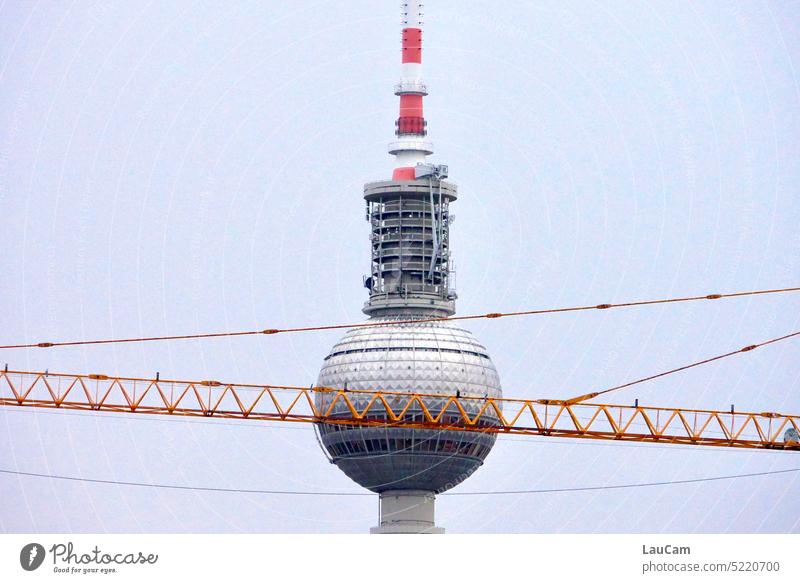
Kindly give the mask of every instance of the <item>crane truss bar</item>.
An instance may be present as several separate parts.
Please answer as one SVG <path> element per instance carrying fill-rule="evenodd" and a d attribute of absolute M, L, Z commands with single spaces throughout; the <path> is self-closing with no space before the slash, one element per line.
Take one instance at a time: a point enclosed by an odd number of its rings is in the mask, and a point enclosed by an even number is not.
<path fill-rule="evenodd" d="M 319 423 L 344 425 L 398 427 L 558 437 L 800 451 L 800 416 L 766 412 L 760 413 L 588 403 L 572 403 L 565 400 L 493 398 L 460 396 L 455 387 L 452 396 L 404 392 L 346 390 L 322 387 L 276 386 L 222 383 L 217 381 L 184 381 L 5 370 L 0 372 L 0 406 L 25 407 L 162 415 L 231 418 L 271 421 Z M 322 393 L 324 406 L 318 407 L 316 397 Z"/>

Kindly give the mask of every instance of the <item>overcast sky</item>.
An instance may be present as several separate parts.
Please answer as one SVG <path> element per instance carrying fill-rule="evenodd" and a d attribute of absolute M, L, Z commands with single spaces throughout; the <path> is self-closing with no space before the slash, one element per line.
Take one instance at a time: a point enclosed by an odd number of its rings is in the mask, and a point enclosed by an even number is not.
<path fill-rule="evenodd" d="M 360 320 L 369 251 L 361 184 L 390 176 L 393 161 L 386 153 L 398 107 L 391 88 L 399 78 L 399 2 L 366 0 L 257 2 L 4 2 L 0 4 L 0 343 L 255 329 Z M 576 305 L 799 285 L 800 3 L 791 1 L 428 1 L 424 69 L 429 136 L 459 189 L 451 241 L 456 260 L 459 314 Z M 103 479 L 233 488 L 357 492 L 359 487 L 326 461 L 309 426 L 0 409 L 0 469 Z M 475 322 L 468 326 L 491 352 L 507 396 L 568 398 L 799 330 L 800 295 L 781 296 Z M 288 496 L 190 492 L 0 475 L 0 530 L 7 532 L 365 532 L 377 523 L 377 497 Z M 450 532 L 800 532 L 800 476 L 794 474 L 635 489 L 515 496 L 440 497 L 436 521 Z M 800 467 L 798 454 L 515 437 L 500 440 L 483 467 L 454 492 L 582 487 L 702 478 Z M 94 373 L 303 385 L 312 383 L 338 332 L 319 334 L 3 352 L 0 361 L 15 369 Z M 781 343 L 616 394 L 609 401 L 800 413 L 800 340 Z"/>

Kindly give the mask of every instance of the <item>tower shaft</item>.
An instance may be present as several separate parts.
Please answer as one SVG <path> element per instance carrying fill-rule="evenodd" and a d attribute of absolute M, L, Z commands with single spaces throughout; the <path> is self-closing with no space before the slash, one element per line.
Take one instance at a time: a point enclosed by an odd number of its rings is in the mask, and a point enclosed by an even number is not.
<path fill-rule="evenodd" d="M 370 529 L 371 534 L 443 534 L 445 529 L 435 526 L 435 496 L 433 492 L 413 490 L 391 490 L 380 493 L 380 525 Z"/>

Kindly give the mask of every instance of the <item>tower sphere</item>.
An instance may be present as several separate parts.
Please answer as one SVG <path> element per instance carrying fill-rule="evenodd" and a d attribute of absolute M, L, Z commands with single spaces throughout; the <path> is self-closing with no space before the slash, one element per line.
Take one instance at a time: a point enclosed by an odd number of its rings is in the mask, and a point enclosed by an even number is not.
<path fill-rule="evenodd" d="M 318 379 L 318 385 L 326 387 L 442 395 L 442 398 L 425 397 L 425 405 L 435 417 L 441 410 L 448 396 L 478 397 L 462 401 L 471 416 L 478 411 L 486 398 L 497 398 L 502 396 L 498 374 L 485 349 L 470 332 L 449 322 L 391 324 L 392 320 L 407 319 L 408 315 L 394 317 L 379 317 L 371 320 L 389 325 L 352 329 L 336 344 L 326 358 Z M 419 490 L 438 493 L 453 487 L 471 475 L 483 462 L 495 442 L 495 434 L 472 431 L 335 425 L 320 425 L 321 441 L 333 462 L 353 480 L 373 492 L 392 490 Z M 356 408 L 363 408 L 370 400 L 370 395 L 354 393 L 350 398 Z M 316 406 L 327 410 L 333 398 L 332 394 L 318 393 Z M 389 403 L 396 413 L 407 405 L 408 399 L 396 395 Z M 350 412 L 340 399 L 333 412 L 349 418 Z M 453 422 L 461 419 L 456 410 L 451 406 Z M 421 408 L 413 406 L 409 412 L 422 416 Z M 372 410 L 379 419 L 382 408 L 373 406 Z M 484 423 L 491 423 L 492 417 L 486 414 Z"/>

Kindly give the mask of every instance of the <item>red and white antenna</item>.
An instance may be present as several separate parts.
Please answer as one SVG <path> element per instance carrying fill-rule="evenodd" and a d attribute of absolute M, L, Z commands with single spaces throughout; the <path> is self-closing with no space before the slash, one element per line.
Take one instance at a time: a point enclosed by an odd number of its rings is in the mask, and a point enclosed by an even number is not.
<path fill-rule="evenodd" d="M 396 156 L 396 166 L 392 175 L 392 180 L 415 180 L 415 165 L 425 163 L 425 156 L 433 153 L 432 144 L 424 139 L 427 133 L 423 110 L 423 98 L 427 93 L 427 89 L 421 78 L 423 11 L 423 4 L 417 0 L 401 3 L 402 19 L 402 73 L 400 83 L 395 86 L 395 94 L 400 97 L 399 114 L 396 124 L 396 140 L 389 144 L 389 153 Z"/>

